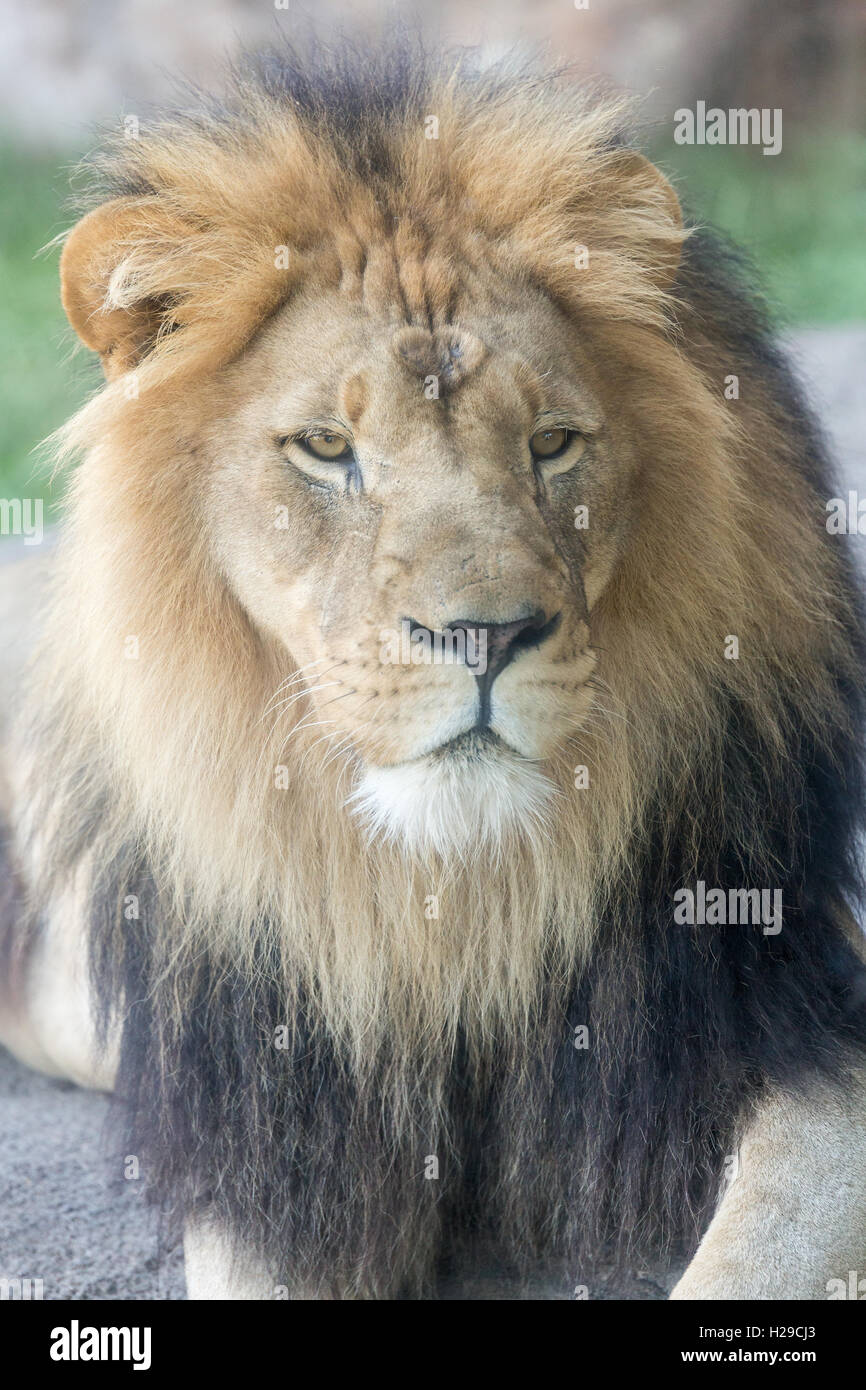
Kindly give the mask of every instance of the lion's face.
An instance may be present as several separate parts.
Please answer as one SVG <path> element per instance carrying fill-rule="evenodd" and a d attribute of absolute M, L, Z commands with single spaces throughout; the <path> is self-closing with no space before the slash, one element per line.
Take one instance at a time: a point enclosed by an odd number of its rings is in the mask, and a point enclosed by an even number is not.
<path fill-rule="evenodd" d="M 199 644 L 216 649 L 219 614 L 231 612 L 224 641 L 235 632 L 236 601 L 267 640 L 246 686 L 257 714 L 275 641 L 292 673 L 266 711 L 293 741 L 284 758 L 290 768 L 346 764 L 358 803 L 376 828 L 409 841 L 453 846 L 531 819 L 570 778 L 568 740 L 588 720 L 593 636 L 604 645 L 608 612 L 620 612 L 630 532 L 645 576 L 656 551 L 632 524 L 652 500 L 650 460 L 694 440 L 693 410 L 665 434 L 670 375 L 656 370 L 662 393 L 646 385 L 672 319 L 669 295 L 685 235 L 675 194 L 659 171 L 620 141 L 618 106 L 573 104 L 566 89 L 506 75 L 501 87 L 445 67 L 394 107 L 378 95 L 342 129 L 325 109 L 243 91 L 215 126 L 158 126 L 123 145 L 113 196 L 85 216 L 66 241 L 61 264 L 63 306 L 84 344 L 100 353 L 111 387 L 75 426 L 75 440 L 87 439 L 94 497 L 99 470 L 147 455 L 128 513 L 129 535 L 140 535 L 142 497 L 177 502 L 155 563 L 164 576 L 169 543 L 189 581 L 172 599 L 173 619 L 184 605 L 210 633 Z M 227 655 L 226 686 L 243 661 Z M 436 112 L 435 138 L 427 139 L 426 112 Z M 154 464 L 164 487 L 149 485 Z"/>
<path fill-rule="evenodd" d="M 385 296 L 311 285 L 268 324 L 241 360 L 227 370 L 230 406 L 208 431 L 210 523 L 222 570 L 254 622 L 284 643 L 302 676 L 275 695 L 277 714 L 308 691 L 313 705 L 302 722 L 324 748 L 361 761 L 360 800 L 370 819 L 387 832 L 443 844 L 541 813 L 552 789 L 547 767 L 582 721 L 591 703 L 590 614 L 611 573 L 628 526 L 633 458 L 627 423 L 608 405 L 574 327 L 542 291 L 501 280 L 462 300 L 441 327 L 409 327 Z"/>

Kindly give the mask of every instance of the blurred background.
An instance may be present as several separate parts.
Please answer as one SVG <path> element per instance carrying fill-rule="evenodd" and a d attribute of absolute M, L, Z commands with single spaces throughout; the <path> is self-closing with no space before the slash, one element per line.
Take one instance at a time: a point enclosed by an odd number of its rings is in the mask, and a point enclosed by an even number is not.
<path fill-rule="evenodd" d="M 673 178 L 684 202 L 743 241 L 758 263 L 770 297 L 789 326 L 866 323 L 866 259 L 862 253 L 866 219 L 866 7 L 861 0 L 494 0 L 443 0 L 386 5 L 380 0 L 318 0 L 306 10 L 301 0 L 212 0 L 196 4 L 159 0 L 0 0 L 0 187 L 0 264 L 3 286 L 0 321 L 4 365 L 0 381 L 0 495 L 53 498 L 43 464 L 30 452 L 98 383 L 98 368 L 82 354 L 74 354 L 57 295 L 57 251 L 38 251 L 73 219 L 67 202 L 70 171 L 101 127 L 116 126 L 171 92 L 174 76 L 218 84 L 221 65 L 231 53 L 302 31 L 308 15 L 326 35 L 346 23 L 372 35 L 402 18 L 447 41 L 475 45 L 492 57 L 520 40 L 544 46 L 555 61 L 566 59 L 640 97 L 649 152 Z M 750 146 L 679 146 L 674 143 L 674 111 L 702 100 L 709 106 L 783 109 L 783 148 L 774 158 Z"/>
<path fill-rule="evenodd" d="M 102 380 L 88 353 L 76 353 L 59 304 L 56 249 L 39 256 L 39 250 L 74 220 L 67 201 L 70 173 L 100 127 L 117 128 L 171 92 L 173 75 L 216 84 L 226 56 L 302 30 L 308 11 L 326 36 L 343 21 L 372 34 L 405 19 L 448 41 L 476 45 L 491 59 L 519 40 L 545 46 L 554 61 L 568 60 L 640 98 L 648 151 L 673 179 L 685 204 L 735 235 L 753 253 L 807 388 L 830 433 L 843 487 L 858 487 L 866 497 L 866 103 L 866 6 L 862 0 L 572 0 L 409 0 L 388 7 L 382 0 L 308 0 L 225 0 L 0 0 L 0 468 L 0 499 L 43 498 L 53 505 L 58 489 L 34 449 Z M 104 1170 L 105 1097 L 30 1073 L 2 1054 L 0 1065 L 0 1271 L 16 1275 L 46 1274 L 46 1298 L 181 1298 L 185 1292 L 178 1250 L 165 1250 L 138 1183 L 108 1184 Z M 749 146 L 678 146 L 674 141 L 674 111 L 701 102 L 721 108 L 782 108 L 783 150 L 772 158 Z M 623 1291 L 598 1297 L 658 1298 L 664 1289 L 644 1280 Z M 16 557 L 22 540 L 0 536 L 0 561 Z"/>

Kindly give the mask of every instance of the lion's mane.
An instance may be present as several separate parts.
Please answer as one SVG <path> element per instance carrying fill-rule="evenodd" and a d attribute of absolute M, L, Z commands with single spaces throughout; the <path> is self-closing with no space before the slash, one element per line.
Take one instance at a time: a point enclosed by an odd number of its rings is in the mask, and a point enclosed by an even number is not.
<path fill-rule="evenodd" d="M 154 235 L 131 247 L 104 290 L 113 310 L 148 300 L 159 320 L 132 399 L 113 381 L 70 425 L 65 442 L 87 456 L 73 480 L 50 631 L 33 695 L 37 766 L 34 819 L 49 830 L 48 869 L 60 880 L 84 860 L 94 864 L 93 969 L 107 1028 L 125 1000 L 120 1090 L 152 1190 L 179 1214 L 212 1203 L 237 1233 L 269 1253 L 290 1286 L 370 1295 L 422 1291 L 462 1241 L 492 1245 L 505 1265 L 550 1258 L 579 1283 L 591 1256 L 693 1245 L 744 1117 L 762 1089 L 844 1070 L 846 1055 L 866 1038 L 866 992 L 842 925 L 857 900 L 856 837 L 862 821 L 863 630 L 846 557 L 822 524 L 831 485 L 823 448 L 736 255 L 705 229 L 690 229 L 675 282 L 665 291 L 651 268 L 677 250 L 665 209 L 628 163 L 621 109 L 553 76 L 504 65 L 479 74 L 400 52 L 379 58 L 277 55 L 242 70 L 226 103 L 178 113 L 99 157 L 94 195 L 149 199 Z M 194 441 L 196 375 L 217 372 L 302 279 L 307 259 L 331 256 L 348 221 L 397 236 L 410 213 L 413 228 L 457 226 L 568 308 L 597 363 L 639 404 L 646 435 L 636 533 L 592 621 L 600 659 L 596 710 L 564 761 L 589 767 L 592 792 L 569 792 L 567 767 L 552 833 L 462 865 L 405 861 L 395 849 L 366 842 L 341 801 L 338 766 L 299 742 L 288 796 L 262 774 L 263 709 L 292 666 L 254 628 L 221 582 L 197 523 L 192 444 L 176 436 L 177 400 L 183 392 Z M 750 927 L 673 925 L 674 892 L 698 880 L 723 888 L 781 888 L 786 920 L 778 936 Z M 575 242 L 588 246 L 592 273 L 574 273 Z M 741 401 L 722 399 L 725 373 L 739 374 Z M 291 272 L 274 270 L 273 248 L 292 248 Z M 140 661 L 119 657 L 125 634 L 138 637 Z M 430 113 L 439 117 L 439 140 L 418 138 Z M 739 660 L 721 659 L 727 635 L 739 637 Z M 428 894 L 439 895 L 438 920 L 423 913 Z M 424 1178 L 429 1155 L 438 1157 L 439 1179 Z"/>

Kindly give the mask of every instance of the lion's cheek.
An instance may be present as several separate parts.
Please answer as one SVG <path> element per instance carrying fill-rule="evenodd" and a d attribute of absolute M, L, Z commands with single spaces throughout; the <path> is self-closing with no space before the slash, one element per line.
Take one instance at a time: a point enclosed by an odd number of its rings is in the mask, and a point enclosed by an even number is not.
<path fill-rule="evenodd" d="M 596 666 L 596 655 L 590 650 L 585 650 L 572 658 L 545 662 L 537 666 L 525 659 L 506 668 L 494 683 L 491 699 L 491 728 L 508 744 L 527 758 L 550 758 L 583 723 L 592 705 L 593 693 L 587 684 Z"/>
<path fill-rule="evenodd" d="M 442 668 L 426 667 L 415 681 L 402 672 L 385 673 L 375 689 L 363 696 L 352 714 L 356 727 L 356 746 L 366 762 L 380 766 L 391 766 L 419 759 L 472 728 L 478 718 L 478 695 L 474 677 L 463 667 Z"/>

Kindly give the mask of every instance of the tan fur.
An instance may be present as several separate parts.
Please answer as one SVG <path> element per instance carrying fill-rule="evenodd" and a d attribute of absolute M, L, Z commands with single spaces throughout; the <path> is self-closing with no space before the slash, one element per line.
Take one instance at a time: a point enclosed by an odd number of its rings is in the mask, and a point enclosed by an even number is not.
<path fill-rule="evenodd" d="M 44 928 L 28 960 L 26 976 L 20 980 L 7 1010 L 0 1006 L 0 1035 L 4 1044 L 26 1065 L 52 1076 L 62 1077 L 85 1087 L 108 1091 L 113 1089 L 117 1055 L 116 1034 L 105 1047 L 97 1041 L 92 1001 L 87 976 L 87 947 L 86 932 L 89 919 L 88 878 L 87 869 L 45 909 Z"/>
<path fill-rule="evenodd" d="M 276 934 L 288 990 L 311 990 L 332 1032 L 349 1041 L 361 1070 L 379 1038 L 448 1049 L 463 1022 L 479 1050 L 494 1019 L 521 1027 L 537 1002 L 542 960 L 564 975 L 589 950 L 610 888 L 631 872 L 623 850 L 643 816 L 658 767 L 685 778 L 698 755 L 724 785 L 723 738 L 704 694 L 717 685 L 735 692 L 772 746 L 781 688 L 811 689 L 815 717 L 836 698 L 819 674 L 839 620 L 830 572 L 810 533 L 809 502 L 756 384 L 733 413 L 722 398 L 718 353 L 695 323 L 687 345 L 676 334 L 669 290 L 684 232 L 670 185 L 639 156 L 609 145 L 620 113 L 613 105 L 575 110 L 573 96 L 517 86 L 511 104 L 472 102 L 446 72 L 429 95 L 441 135 L 431 142 L 413 125 L 388 133 L 402 176 L 388 197 L 347 173 L 329 144 L 251 94 L 244 128 L 222 147 L 189 128 L 144 130 L 127 157 L 148 192 L 115 200 L 89 215 L 69 236 L 63 258 L 63 304 L 84 342 L 102 354 L 110 382 L 63 431 L 62 450 L 79 454 L 37 685 L 54 693 L 51 800 L 74 822 L 83 794 L 77 775 L 82 748 L 109 768 L 113 799 L 93 853 L 103 863 L 128 842 L 143 846 L 183 927 L 158 943 L 164 960 L 195 960 L 203 942 L 250 968 L 264 932 Z M 347 802 L 363 769 L 392 769 L 426 758 L 466 725 L 475 687 L 466 668 L 382 665 L 381 634 L 409 617 L 437 631 L 462 618 L 505 623 L 525 608 L 563 615 L 553 638 L 509 666 L 494 685 L 494 726 L 519 758 L 543 770 L 556 799 L 543 833 L 508 834 L 492 854 L 470 843 L 449 861 L 370 838 Z M 323 423 L 347 432 L 364 467 L 364 496 L 356 505 L 321 492 L 322 472 L 280 439 Z M 533 472 L 527 441 L 540 424 L 562 419 L 583 435 L 592 467 Z M 573 507 L 588 505 L 591 523 L 576 552 Z M 723 660 L 726 635 L 739 636 L 741 660 Z M 575 765 L 589 768 L 591 792 L 574 789 Z M 431 400 L 422 389 L 432 375 L 444 388 Z M 576 248 L 589 248 L 589 270 L 575 265 Z"/>
<path fill-rule="evenodd" d="M 669 187 L 641 158 L 603 147 L 619 113 L 608 107 L 565 120 L 556 94 L 516 94 L 513 107 L 471 105 L 446 81 L 430 99 L 441 118 L 437 143 L 412 127 L 395 136 L 405 173 L 393 211 L 335 167 L 328 147 L 257 106 L 239 147 L 199 146 L 195 133 L 147 132 L 130 153 L 156 191 L 84 219 L 64 251 L 64 300 L 85 339 L 110 354 L 117 314 L 171 299 L 171 323 L 134 375 L 117 375 L 65 430 L 65 446 L 88 454 L 74 481 L 42 682 L 58 682 L 58 744 L 72 750 L 97 726 L 115 767 L 117 840 L 140 835 L 180 902 L 194 894 L 183 950 L 219 915 L 228 951 L 250 950 L 262 918 L 278 923 L 289 966 L 318 981 L 328 1019 L 366 1054 L 370 1026 L 449 1035 L 467 995 L 481 1025 L 489 1009 L 519 1018 L 532 1005 L 541 951 L 552 941 L 563 965 L 588 948 L 607 885 L 629 871 L 620 854 L 660 758 L 719 757 L 719 733 L 703 710 L 706 681 L 731 684 L 773 734 L 771 665 L 795 683 L 805 654 L 832 642 L 831 602 L 808 529 L 808 506 L 764 423 L 762 470 L 746 470 L 747 441 L 737 424 L 764 406 L 751 398 L 734 417 L 721 399 L 717 364 L 698 340 L 686 356 L 665 328 L 670 259 L 682 236 Z M 407 615 L 437 628 L 465 615 L 505 621 L 522 601 L 565 616 L 556 642 L 510 667 L 497 681 L 504 729 L 526 757 L 540 759 L 559 792 L 551 834 L 509 845 L 491 889 L 480 889 L 474 864 L 411 861 L 387 845 L 369 845 L 345 804 L 360 764 L 391 765 L 423 753 L 442 710 L 467 698 L 472 682 L 465 669 L 380 666 L 380 633 Z M 582 576 L 588 612 L 576 601 L 565 541 L 556 549 L 540 520 L 524 450 L 540 412 L 563 409 L 594 443 L 593 465 L 578 493 L 549 494 L 567 533 L 575 499 L 591 508 Z M 348 511 L 331 535 L 318 498 L 276 455 L 272 437 L 326 413 L 354 426 L 376 509 Z M 400 365 L 409 332 L 423 346 L 419 313 L 441 334 L 472 335 L 472 369 L 452 394 L 456 437 L 441 431 L 443 403 L 425 400 L 415 364 Z M 773 523 L 780 492 L 803 523 L 779 538 Z M 692 728 L 691 748 L 668 746 L 672 720 Z M 574 765 L 590 768 L 592 794 L 574 792 Z M 743 659 L 724 661 L 725 634 L 738 633 Z M 591 270 L 574 268 L 575 243 L 589 246 Z M 274 269 L 274 248 L 289 246 L 290 271 Z M 423 904 L 438 894 L 440 917 L 431 930 Z M 289 533 L 273 525 L 281 503 L 292 512 Z M 289 791 L 274 789 L 279 765 L 289 767 Z M 203 775 L 178 777 L 193 753 Z M 138 659 L 123 656 L 128 636 L 139 640 Z M 505 135 L 519 127 L 520 160 Z M 529 264 L 540 288 L 517 275 Z"/>
<path fill-rule="evenodd" d="M 747 1130 L 738 1155 L 738 1169 L 693 1260 L 670 1296 L 675 1300 L 827 1299 L 834 1279 L 847 1284 L 851 1269 L 861 1277 L 866 1246 L 866 1078 L 861 1071 L 852 1082 L 846 1099 L 830 1088 L 814 1087 L 808 1095 L 778 1094 L 764 1105 Z"/>

